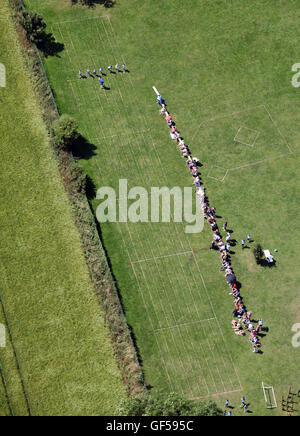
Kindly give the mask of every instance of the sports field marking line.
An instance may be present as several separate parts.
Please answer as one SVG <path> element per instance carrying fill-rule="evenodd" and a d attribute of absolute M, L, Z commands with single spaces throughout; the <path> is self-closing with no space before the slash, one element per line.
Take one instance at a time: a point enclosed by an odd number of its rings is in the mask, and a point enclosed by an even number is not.
<path fill-rule="evenodd" d="M 227 391 L 215 393 L 210 395 L 197 397 L 189 398 L 189 400 L 200 400 L 204 398 L 214 397 L 216 396 L 225 395 L 233 393 L 242 392 L 243 390 L 243 388 L 239 388 L 241 389 Z"/>
<path fill-rule="evenodd" d="M 218 181 L 223 182 L 230 171 L 233 171 L 253 166 L 266 162 L 278 159 L 278 160 L 285 157 L 291 156 L 291 155 L 296 153 L 297 152 L 292 152 L 290 153 L 285 153 L 274 156 L 270 158 L 265 159 L 258 161 L 250 163 L 236 167 L 227 169 L 227 171 L 223 179 L 218 179 L 208 175 L 205 177 L 208 177 L 214 179 Z"/>
<path fill-rule="evenodd" d="M 217 181 L 222 182 L 224 181 L 224 177 L 223 179 L 219 179 L 208 175 L 207 177 L 213 179 Z"/>
<path fill-rule="evenodd" d="M 215 320 L 214 316 L 213 318 L 206 319 L 202 320 L 194 321 L 186 323 L 174 325 L 174 326 L 165 327 L 153 330 L 155 331 L 153 332 L 157 332 L 159 331 L 172 329 L 177 328 L 184 326 L 187 326 L 192 325 L 197 323 L 201 323 L 213 320 Z"/>
<path fill-rule="evenodd" d="M 212 179 L 216 180 L 220 182 L 223 182 L 225 179 L 227 175 L 229 170 L 223 167 L 217 166 L 218 165 L 213 165 L 210 169 L 208 175 L 206 176 Z M 210 175 L 213 169 L 214 168 L 219 168 L 223 170 L 224 170 L 225 175 L 224 175 L 222 179 L 217 178 Z"/>
<path fill-rule="evenodd" d="M 229 168 L 228 171 L 233 171 L 247 167 L 257 165 L 261 163 L 266 162 L 273 160 L 279 159 L 290 155 L 291 153 L 281 153 L 281 154 L 274 156 L 270 158 L 265 159 L 251 163 L 247 163 L 247 164 L 232 168 Z"/>
<path fill-rule="evenodd" d="M 249 127 L 241 126 L 236 134 L 234 138 L 234 141 L 242 144 L 248 146 L 254 147 L 255 144 L 260 134 L 260 132 L 253 129 L 247 128 Z M 252 131 L 256 133 L 256 135 L 252 144 L 249 144 L 238 139 L 237 139 L 239 134 L 242 129 L 244 129 Z"/>
<path fill-rule="evenodd" d="M 225 182 L 224 181 L 229 172 L 229 169 L 227 169 L 225 174 L 222 180 L 221 181 L 221 182 Z"/>
<path fill-rule="evenodd" d="M 58 25 L 66 23 L 83 22 L 85 21 L 97 19 L 102 19 L 107 20 L 107 18 L 102 16 L 95 16 L 97 17 L 92 17 L 83 19 L 73 20 L 62 21 L 58 22 L 50 23 L 52 25 Z"/>
<path fill-rule="evenodd" d="M 92 141 L 100 141 L 104 139 L 108 139 L 110 138 L 124 136 L 135 135 L 145 133 L 149 131 L 149 129 L 145 130 L 137 131 L 134 131 L 130 133 L 121 133 L 107 136 L 99 137 L 95 137 L 89 139 Z"/>
<path fill-rule="evenodd" d="M 147 258 L 139 260 L 137 260 L 130 263 L 133 264 L 145 262 L 154 260 L 158 260 L 159 259 L 171 257 L 184 255 L 193 253 L 193 251 L 191 250 L 189 251 L 181 252 L 172 254 L 155 257 L 151 258 Z"/>
<path fill-rule="evenodd" d="M 200 123 L 195 133 L 192 138 L 192 142 L 193 141 L 201 126 L 206 123 L 219 119 L 222 119 L 230 117 L 237 114 L 246 112 L 263 107 L 265 106 L 262 104 L 257 106 L 256 106 L 245 109 L 240 111 L 236 111 L 226 115 L 222 115 L 205 120 Z"/>
<path fill-rule="evenodd" d="M 222 330 L 218 320 L 215 313 L 213 305 L 211 301 L 211 299 L 208 293 L 208 290 L 202 274 L 198 264 L 195 256 L 195 261 L 197 265 L 201 279 L 203 283 L 204 287 L 206 291 L 207 297 L 209 301 L 212 311 L 218 325 L 219 329 L 220 332 L 223 339 L 223 342 L 225 346 L 225 348 L 232 363 L 232 367 L 234 370 L 237 377 L 238 383 L 239 381 L 240 388 L 242 388 L 241 382 L 237 372 L 236 367 L 232 358 L 231 353 L 230 353 Z"/>
<path fill-rule="evenodd" d="M 139 291 L 142 297 L 144 307 L 146 311 L 149 321 L 152 326 L 152 330 L 154 327 L 152 320 L 152 319 L 149 314 L 148 310 L 143 293 L 141 289 L 140 283 L 135 270 L 133 266 L 133 270 L 136 281 L 138 285 Z M 164 357 L 161 349 L 159 345 L 159 340 L 158 342 L 157 337 L 155 337 L 158 350 L 159 350 L 160 356 L 162 360 L 170 387 L 173 389 L 173 385 Z M 120 232 L 125 249 L 130 260 L 130 258 L 129 251 L 127 250 L 123 235 L 121 231 Z M 151 294 L 150 297 L 151 299 Z"/>
<path fill-rule="evenodd" d="M 293 154 L 293 151 L 290 146 L 287 140 L 283 134 L 281 132 L 279 128 L 275 122 L 271 114 L 266 105 L 263 105 L 263 106 L 271 120 L 273 124 L 278 131 L 280 135 L 286 144 L 286 145 L 289 150 L 290 154 Z"/>

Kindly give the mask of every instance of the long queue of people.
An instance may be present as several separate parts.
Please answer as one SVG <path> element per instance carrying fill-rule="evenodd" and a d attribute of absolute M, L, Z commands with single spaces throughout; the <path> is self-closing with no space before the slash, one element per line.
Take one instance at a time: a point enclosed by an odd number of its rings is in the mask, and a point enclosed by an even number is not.
<path fill-rule="evenodd" d="M 259 353 L 260 341 L 259 343 L 258 335 L 263 326 L 262 318 L 259 320 L 257 326 L 254 327 L 251 320 L 252 312 L 247 310 L 240 292 L 240 285 L 237 281 L 232 268 L 230 254 L 230 233 L 227 229 L 227 223 L 224 223 L 223 230 L 227 232 L 226 237 L 226 243 L 224 242 L 216 220 L 216 209 L 210 206 L 208 198 L 205 192 L 205 189 L 201 182 L 201 177 L 199 173 L 199 167 L 200 163 L 198 159 L 192 156 L 188 147 L 178 129 L 174 120 L 168 111 L 166 104 L 161 95 L 157 95 L 157 102 L 160 107 L 159 111 L 164 117 L 169 129 L 171 139 L 176 142 L 183 158 L 192 175 L 196 196 L 200 201 L 204 216 L 210 226 L 213 233 L 213 240 L 210 248 L 219 251 L 222 263 L 221 270 L 223 271 L 230 290 L 229 295 L 233 296 L 234 300 L 234 307 L 233 314 L 237 321 L 232 319 L 232 327 L 236 335 L 245 336 L 247 330 L 249 334 L 249 340 L 252 345 L 254 353 Z"/>

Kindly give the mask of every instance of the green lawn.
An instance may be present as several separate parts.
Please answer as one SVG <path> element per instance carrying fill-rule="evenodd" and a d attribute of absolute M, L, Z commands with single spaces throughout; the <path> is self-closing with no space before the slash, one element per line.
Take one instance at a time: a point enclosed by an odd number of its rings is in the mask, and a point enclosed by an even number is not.
<path fill-rule="evenodd" d="M 5 65 L 7 73 L 7 87 L 0 89 L 0 135 L 1 139 L 0 160 L 0 215 L 1 219 L 0 232 L 1 247 L 0 254 L 0 293 L 2 305 L 0 305 L 0 322 L 6 326 L 6 348 L 0 348 L 0 415 L 25 415 L 30 413 L 34 415 L 114 415 L 120 398 L 125 397 L 125 390 L 114 356 L 108 332 L 91 282 L 69 202 L 60 178 L 57 163 L 48 140 L 48 136 L 24 61 L 10 14 L 7 0 L 0 5 L 0 61 Z"/>
<path fill-rule="evenodd" d="M 265 410 L 261 382 L 274 386 L 278 402 L 291 386 L 298 391 L 300 384 L 298 365 L 300 350 L 292 347 L 292 325 L 299 320 L 300 289 L 299 244 L 300 225 L 297 215 L 299 200 L 299 90 L 291 86 L 291 66 L 299 61 L 297 17 L 299 6 L 295 1 L 214 2 L 200 1 L 173 2 L 125 0 L 110 9 L 100 7 L 90 10 L 79 7 L 68 8 L 68 1 L 42 2 L 31 0 L 25 3 L 45 16 L 49 29 L 66 48 L 59 55 L 45 59 L 45 64 L 61 113 L 67 112 L 78 120 L 82 134 L 94 145 L 80 162 L 86 172 L 92 178 L 97 189 L 103 186 L 117 187 L 120 178 L 127 178 L 129 186 L 191 186 L 191 178 L 159 115 L 152 86 L 156 86 L 163 96 L 193 154 L 204 163 L 201 171 L 210 202 L 221 216 L 220 225 L 227 219 L 237 242 L 232 264 L 240 282 L 246 305 L 256 319 L 262 317 L 270 330 L 262 340 L 263 355 L 253 355 L 248 339 L 235 337 L 231 328 L 232 301 L 220 269 L 220 257 L 208 249 L 212 237 L 207 225 L 201 234 L 186 235 L 182 224 L 122 223 L 101 225 L 102 236 L 121 292 L 128 322 L 132 326 L 142 358 L 147 384 L 160 388 L 182 392 L 190 398 L 212 397 L 222 406 L 226 396 L 237 405 L 243 391 L 251 404 L 250 409 L 256 414 L 281 414 L 280 408 L 270 411 Z M 240 241 L 250 232 L 255 241 L 272 251 L 278 249 L 276 269 L 262 269 L 256 265 L 250 249 L 241 250 Z M 106 76 L 105 83 L 109 90 L 101 91 L 97 79 L 79 80 L 77 71 L 103 67 L 125 60 L 130 73 Z M 95 210 L 100 202 L 93 198 L 92 203 Z"/>

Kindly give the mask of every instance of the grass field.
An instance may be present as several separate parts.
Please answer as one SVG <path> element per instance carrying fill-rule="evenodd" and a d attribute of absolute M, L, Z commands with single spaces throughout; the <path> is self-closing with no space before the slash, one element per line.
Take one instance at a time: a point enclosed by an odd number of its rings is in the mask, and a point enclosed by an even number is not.
<path fill-rule="evenodd" d="M 299 61 L 297 19 L 299 8 L 296 1 L 254 1 L 250 3 L 215 1 L 122 1 L 110 10 L 99 7 L 89 10 L 78 7 L 69 8 L 67 1 L 30 1 L 25 5 L 42 13 L 57 40 L 65 45 L 64 51 L 44 61 L 61 113 L 68 113 L 77 119 L 82 133 L 92 145 L 80 163 L 92 179 L 97 189 L 103 186 L 117 187 L 119 179 L 126 178 L 129 186 L 191 186 L 190 176 L 177 150 L 171 142 L 164 121 L 159 117 L 152 86 L 156 86 L 162 94 L 192 152 L 204 163 L 201 171 L 210 202 L 221 216 L 220 222 L 227 220 L 238 243 L 234 250 L 233 267 L 242 285 L 242 294 L 255 319 L 262 317 L 270 332 L 262 340 L 263 355 L 253 355 L 248 340 L 233 336 L 231 325 L 232 300 L 220 269 L 220 258 L 208 249 L 212 234 L 207 226 L 201 234 L 189 235 L 184 233 L 182 224 L 122 223 L 101 225 L 102 236 L 121 292 L 128 322 L 132 326 L 142 358 L 147 383 L 153 387 L 182 392 L 190 398 L 212 397 L 222 406 L 227 396 L 236 406 L 242 393 L 247 396 L 253 414 L 281 414 L 280 408 L 270 411 L 265 409 L 261 381 L 274 386 L 278 401 L 288 392 L 289 386 L 300 390 L 299 349 L 291 347 L 292 325 L 298 321 L 300 300 L 299 243 L 300 226 L 297 214 L 299 202 L 299 90 L 291 86 L 291 66 Z M 256 242 L 271 250 L 278 249 L 276 269 L 264 269 L 256 265 L 250 248 L 242 251 L 238 242 L 250 232 Z M 78 71 L 103 67 L 125 60 L 130 73 L 106 76 L 107 91 L 100 90 L 97 79 L 78 80 Z M 95 210 L 100 202 L 93 198 L 92 203 Z"/>
<path fill-rule="evenodd" d="M 0 237 L 1 241 L 0 260 L 0 323 L 6 326 L 6 348 L 0 348 L 0 415 L 78 415 L 87 414 L 110 415 L 115 413 L 119 398 L 125 397 L 125 390 L 114 357 L 112 347 L 89 275 L 71 208 L 60 177 L 56 160 L 51 149 L 46 128 L 43 122 L 10 15 L 8 4 L 6 0 L 0 5 L 0 61 L 5 65 L 7 73 L 7 83 L 5 88 L 0 88 L 0 135 L 1 139 L 0 160 L 1 193 L 0 198 Z"/>

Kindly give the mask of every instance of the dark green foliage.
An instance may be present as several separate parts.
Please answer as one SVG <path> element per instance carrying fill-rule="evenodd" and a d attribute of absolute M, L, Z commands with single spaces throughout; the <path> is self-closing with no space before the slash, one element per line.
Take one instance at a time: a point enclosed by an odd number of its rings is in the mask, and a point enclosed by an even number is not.
<path fill-rule="evenodd" d="M 85 5 L 89 7 L 92 7 L 96 5 L 96 4 L 100 4 L 107 8 L 110 8 L 114 6 L 115 2 L 114 0 L 71 0 L 72 5 L 76 4 L 80 4 Z"/>
<path fill-rule="evenodd" d="M 26 32 L 27 38 L 31 41 L 36 42 L 40 39 L 41 39 L 44 34 L 45 28 L 46 28 L 46 24 L 44 21 L 42 16 L 35 12 L 30 12 L 24 11 L 22 17 L 21 22 Z"/>
<path fill-rule="evenodd" d="M 215 403 L 211 402 L 198 402 L 187 399 L 176 393 L 165 393 L 162 392 L 154 394 L 151 393 L 140 397 L 126 399 L 122 401 L 119 407 L 119 414 L 123 416 L 220 416 L 222 413 Z"/>
<path fill-rule="evenodd" d="M 71 151 L 74 145 L 80 136 L 78 132 L 78 127 L 77 123 L 73 118 L 65 114 L 54 124 L 55 144 L 58 149 L 66 150 L 67 151 Z"/>
<path fill-rule="evenodd" d="M 84 193 L 86 188 L 86 176 L 83 172 L 81 167 L 75 162 L 73 161 L 71 165 L 70 166 L 70 180 L 75 190 L 79 193 L 81 192 Z"/>
<path fill-rule="evenodd" d="M 261 264 L 262 261 L 264 256 L 263 250 L 261 245 L 259 244 L 257 244 L 253 249 L 254 256 L 257 264 Z"/>

